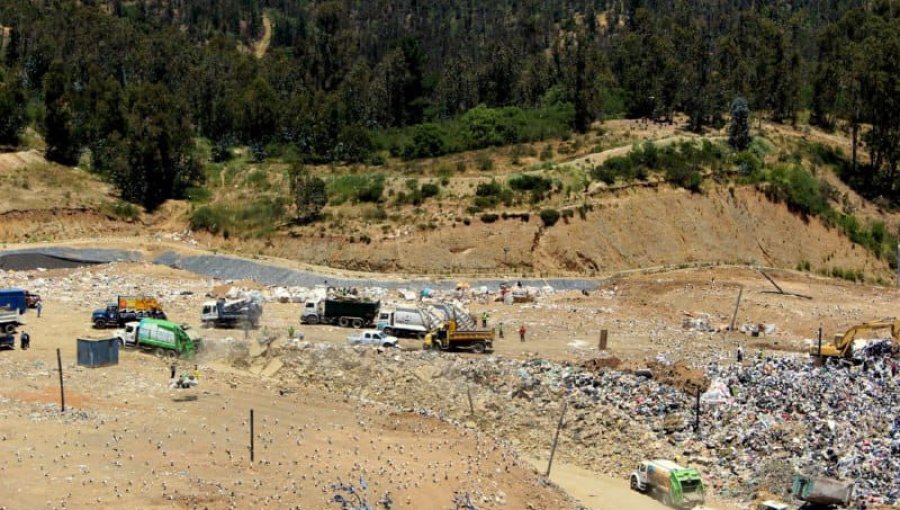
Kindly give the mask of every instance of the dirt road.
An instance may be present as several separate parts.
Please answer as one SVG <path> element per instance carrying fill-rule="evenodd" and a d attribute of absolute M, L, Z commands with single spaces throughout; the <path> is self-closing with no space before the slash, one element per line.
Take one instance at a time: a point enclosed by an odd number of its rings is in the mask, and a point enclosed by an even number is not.
<path fill-rule="evenodd" d="M 648 495 L 640 494 L 631 490 L 627 480 L 620 480 L 597 474 L 574 465 L 555 462 L 552 469 L 550 479 L 588 508 L 592 510 L 671 510 L 667 506 Z M 546 470 L 547 461 L 531 458 L 527 460 L 538 470 L 542 472 Z M 716 504 L 716 506 L 697 506 L 695 510 L 731 510 L 730 506 Z"/>

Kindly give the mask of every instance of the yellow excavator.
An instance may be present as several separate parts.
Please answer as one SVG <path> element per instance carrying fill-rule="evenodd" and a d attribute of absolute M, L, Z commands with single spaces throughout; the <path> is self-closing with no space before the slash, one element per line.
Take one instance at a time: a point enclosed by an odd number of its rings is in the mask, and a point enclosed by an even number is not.
<path fill-rule="evenodd" d="M 820 357 L 824 359 L 833 358 L 852 359 L 852 345 L 858 333 L 866 331 L 890 329 L 895 351 L 900 345 L 900 321 L 892 318 L 867 322 L 856 325 L 850 328 L 844 333 L 836 336 L 833 343 L 827 344 L 822 344 L 820 351 L 818 345 L 812 346 L 810 353 L 814 356 Z"/>

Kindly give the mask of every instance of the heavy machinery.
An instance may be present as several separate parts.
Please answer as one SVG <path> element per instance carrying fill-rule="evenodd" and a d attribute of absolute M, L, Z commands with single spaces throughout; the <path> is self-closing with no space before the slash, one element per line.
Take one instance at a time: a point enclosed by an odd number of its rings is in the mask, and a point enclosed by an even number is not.
<path fill-rule="evenodd" d="M 166 316 L 161 305 L 156 298 L 145 296 L 118 296 L 116 303 L 107 304 L 106 309 L 95 310 L 92 314 L 91 320 L 95 328 L 122 327 L 129 322 L 139 321 L 144 318 L 152 318 L 165 320 Z"/>
<path fill-rule="evenodd" d="M 28 307 L 27 302 L 27 293 L 24 289 L 10 288 L 0 289 L 0 309 L 6 309 L 18 311 L 18 313 L 22 314 L 26 313 Z"/>
<path fill-rule="evenodd" d="M 117 337 L 122 347 L 135 348 L 152 351 L 159 357 L 190 357 L 197 353 L 201 341 L 191 336 L 184 327 L 175 323 L 163 320 L 145 318 L 138 322 L 127 323 L 124 329 L 117 331 Z"/>
<path fill-rule="evenodd" d="M 821 344 L 821 351 L 818 344 L 811 347 L 810 355 L 824 359 L 830 358 L 850 360 L 853 356 L 853 351 L 852 347 L 858 333 L 866 331 L 889 329 L 895 345 L 895 350 L 900 344 L 900 321 L 893 319 L 882 319 L 868 322 L 856 325 L 850 328 L 841 335 L 837 335 L 833 342 L 828 344 Z"/>
<path fill-rule="evenodd" d="M 14 348 L 15 342 L 15 335 L 17 327 L 24 324 L 18 309 L 12 310 L 5 308 L 0 308 L 0 348 Z"/>
<path fill-rule="evenodd" d="M 301 314 L 300 322 L 306 324 L 337 324 L 342 327 L 352 327 L 358 329 L 372 324 L 378 313 L 380 302 L 360 299 L 342 298 L 326 299 L 318 301 L 307 301 Z"/>
<path fill-rule="evenodd" d="M 422 308 L 399 307 L 391 310 L 381 310 L 377 319 L 376 327 L 389 335 L 417 337 L 416 338 L 423 339 L 432 326 L 432 321 Z"/>
<path fill-rule="evenodd" d="M 261 299 L 250 296 L 234 300 L 227 300 L 222 298 L 204 303 L 201 315 L 201 321 L 205 327 L 235 327 L 241 325 L 256 328 L 263 311 Z"/>
<path fill-rule="evenodd" d="M 819 478 L 800 475 L 794 475 L 792 483 L 792 493 L 795 498 L 806 503 L 803 508 L 815 508 L 826 509 L 838 507 L 849 507 L 853 497 L 854 487 L 853 483 L 824 478 Z"/>
<path fill-rule="evenodd" d="M 649 492 L 659 496 L 667 506 L 690 507 L 703 504 L 705 500 L 705 488 L 699 472 L 693 468 L 686 468 L 667 460 L 642 461 L 630 477 L 630 489 L 641 492 Z"/>
<path fill-rule="evenodd" d="M 450 319 L 442 322 L 425 336 L 423 348 L 448 351 L 453 350 L 467 350 L 478 353 L 492 352 L 495 333 L 493 329 L 487 330 L 459 329 L 459 322 L 455 319 Z"/>

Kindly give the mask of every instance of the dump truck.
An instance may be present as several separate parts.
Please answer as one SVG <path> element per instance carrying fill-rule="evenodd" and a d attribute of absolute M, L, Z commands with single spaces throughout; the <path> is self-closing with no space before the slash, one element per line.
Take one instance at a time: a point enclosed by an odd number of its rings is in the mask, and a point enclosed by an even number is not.
<path fill-rule="evenodd" d="M 16 288 L 6 288 L 4 289 L 0 289 L 0 310 L 5 309 L 15 311 L 21 314 L 25 314 L 28 308 L 27 301 L 27 293 L 25 290 Z"/>
<path fill-rule="evenodd" d="M 893 319 L 883 319 L 866 322 L 856 325 L 848 329 L 842 334 L 836 335 L 833 342 L 820 345 L 816 344 L 811 347 L 810 355 L 822 359 L 841 359 L 851 361 L 853 360 L 853 345 L 858 333 L 866 331 L 889 330 L 894 344 L 894 349 L 900 348 L 900 321 Z"/>
<path fill-rule="evenodd" d="M 804 508 L 826 508 L 849 507 L 853 497 L 854 487 L 853 483 L 826 478 L 801 475 L 794 475 L 792 482 L 792 493 L 793 497 L 808 504 Z"/>
<path fill-rule="evenodd" d="M 478 353 L 492 352 L 495 333 L 494 329 L 486 330 L 460 330 L 456 319 L 451 319 L 441 323 L 427 334 L 424 339 L 423 348 L 447 351 L 454 350 L 466 350 Z"/>
<path fill-rule="evenodd" d="M 342 327 L 352 327 L 358 329 L 371 325 L 378 314 L 380 306 L 380 301 L 374 301 L 344 298 L 342 299 L 325 299 L 318 301 L 307 301 L 301 313 L 300 322 L 306 324 L 336 324 Z"/>
<path fill-rule="evenodd" d="M 204 303 L 201 315 L 202 324 L 206 327 L 233 327 L 244 325 L 254 328 L 258 327 L 263 308 L 261 299 L 248 296 L 237 300 L 227 300 L 222 298 Z"/>
<path fill-rule="evenodd" d="M 191 336 L 187 331 L 185 327 L 169 321 L 157 319 L 145 318 L 137 322 L 129 322 L 115 334 L 123 348 L 132 348 L 153 351 L 156 356 L 173 358 L 178 357 L 191 357 L 198 351 L 201 341 Z"/>
<path fill-rule="evenodd" d="M 129 322 L 139 321 L 144 318 L 166 319 L 166 315 L 157 299 L 149 296 L 118 296 L 117 301 L 108 305 L 106 309 L 94 310 L 91 319 L 94 327 L 100 329 L 108 327 L 123 327 Z"/>
<path fill-rule="evenodd" d="M 643 493 L 651 493 L 660 497 L 665 504 L 669 506 L 690 508 L 696 505 L 702 505 L 705 500 L 705 488 L 698 470 L 681 466 L 671 461 L 665 460 L 651 460 L 641 462 L 630 478 L 631 489 Z"/>
<path fill-rule="evenodd" d="M 24 324 L 18 309 L 12 310 L 5 308 L 0 308 L 0 348 L 14 348 L 15 344 L 15 336 L 17 327 Z"/>

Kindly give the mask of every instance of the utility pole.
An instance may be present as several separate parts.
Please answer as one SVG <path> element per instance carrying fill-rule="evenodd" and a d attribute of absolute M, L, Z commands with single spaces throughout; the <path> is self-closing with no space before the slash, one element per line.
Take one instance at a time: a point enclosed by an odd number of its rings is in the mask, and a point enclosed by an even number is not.
<path fill-rule="evenodd" d="M 742 297 L 743 287 L 741 286 L 739 290 L 739 294 L 736 302 L 734 311 L 729 330 L 732 332 L 735 330 L 735 325 L 738 312 Z"/>
<path fill-rule="evenodd" d="M 556 431 L 555 436 L 553 441 L 546 473 L 545 477 L 549 478 L 558 442 L 560 432 L 563 425 L 568 403 L 566 399 L 562 402 L 564 403 Z"/>
<path fill-rule="evenodd" d="M 61 353 L 59 348 L 57 348 L 57 357 L 59 374 L 59 378 L 61 397 L 61 412 L 65 412 L 65 398 L 64 391 L 63 374 L 63 370 L 61 360 Z"/>

